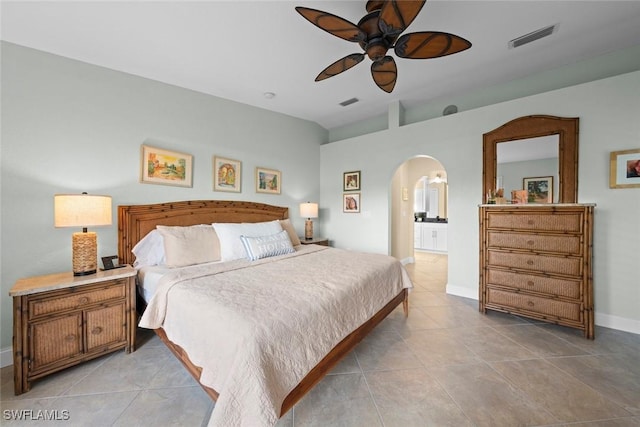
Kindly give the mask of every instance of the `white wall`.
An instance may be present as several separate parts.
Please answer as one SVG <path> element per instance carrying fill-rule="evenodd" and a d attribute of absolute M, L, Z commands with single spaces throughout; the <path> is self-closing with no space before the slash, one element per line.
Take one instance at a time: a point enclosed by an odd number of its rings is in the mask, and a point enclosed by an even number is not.
<path fill-rule="evenodd" d="M 321 205 L 332 213 L 324 218 L 324 226 L 335 246 L 370 252 L 389 253 L 390 201 L 390 184 L 395 171 L 403 162 L 418 155 L 428 155 L 438 159 L 447 171 L 449 191 L 448 211 L 449 221 L 449 263 L 448 292 L 473 298 L 478 296 L 478 205 L 482 200 L 482 135 L 519 116 L 543 114 L 580 118 L 579 150 L 579 202 L 596 203 L 594 258 L 595 307 L 597 324 L 640 333 L 640 287 L 637 282 L 640 253 L 636 247 L 640 232 L 640 189 L 609 189 L 609 152 L 640 147 L 640 71 L 627 74 L 540 94 L 332 143 L 321 146 Z M 341 209 L 341 182 L 342 172 L 361 169 L 361 214 L 342 214 Z"/>
<path fill-rule="evenodd" d="M 112 195 L 115 222 L 117 205 L 196 199 L 249 200 L 289 207 L 292 220 L 299 233 L 303 232 L 304 222 L 298 215 L 298 203 L 319 200 L 319 146 L 327 137 L 327 131 L 313 123 L 126 74 L 2 42 L 1 247 L 1 345 L 4 365 L 12 335 L 12 307 L 8 291 L 18 278 L 71 270 L 71 229 L 54 229 L 53 224 L 53 194 L 79 192 Z M 193 189 L 139 183 L 140 147 L 143 142 L 194 155 Z M 242 160 L 242 193 L 212 192 L 212 158 L 214 154 Z M 256 166 L 278 169 L 282 172 L 282 195 L 255 194 L 254 172 Z M 97 228 L 99 257 L 117 253 L 117 223 L 110 227 Z M 323 233 L 319 223 L 317 234 Z"/>

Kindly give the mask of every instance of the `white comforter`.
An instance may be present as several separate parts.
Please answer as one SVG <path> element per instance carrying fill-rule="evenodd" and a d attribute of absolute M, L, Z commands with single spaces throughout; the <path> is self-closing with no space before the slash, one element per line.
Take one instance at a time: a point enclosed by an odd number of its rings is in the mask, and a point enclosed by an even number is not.
<path fill-rule="evenodd" d="M 220 394 L 208 426 L 272 426 L 277 422 L 283 399 L 319 361 L 346 336 L 369 319 L 404 288 L 413 287 L 402 265 L 394 258 L 384 255 L 358 253 L 331 248 L 309 245 L 299 247 L 296 253 L 251 262 L 244 260 L 188 267 L 175 270 L 163 277 L 140 322 L 140 326 L 153 329 L 163 327 L 169 339 L 186 350 L 192 362 L 202 368 L 200 382 L 214 389 Z"/>

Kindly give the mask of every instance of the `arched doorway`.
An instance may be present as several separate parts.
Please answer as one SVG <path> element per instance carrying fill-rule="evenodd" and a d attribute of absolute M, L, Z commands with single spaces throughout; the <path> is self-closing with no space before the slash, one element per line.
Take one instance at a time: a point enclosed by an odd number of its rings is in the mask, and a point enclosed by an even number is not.
<path fill-rule="evenodd" d="M 390 254 L 407 264 L 416 262 L 415 251 L 427 251 L 446 254 L 447 250 L 448 187 L 446 170 L 443 164 L 433 157 L 425 155 L 420 155 L 407 160 L 399 166 L 393 176 L 391 185 L 390 242 Z"/>

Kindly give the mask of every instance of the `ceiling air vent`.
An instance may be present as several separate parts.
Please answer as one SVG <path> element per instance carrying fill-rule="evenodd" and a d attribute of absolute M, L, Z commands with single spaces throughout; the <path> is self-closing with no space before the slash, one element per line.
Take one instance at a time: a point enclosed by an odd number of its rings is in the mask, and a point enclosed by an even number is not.
<path fill-rule="evenodd" d="M 360 100 L 356 98 L 352 98 L 339 103 L 339 105 L 343 106 L 344 107 L 350 105 L 359 101 Z"/>
<path fill-rule="evenodd" d="M 557 24 L 543 28 L 522 36 L 514 39 L 508 42 L 509 48 L 515 48 L 532 42 L 552 34 L 557 30 Z"/>

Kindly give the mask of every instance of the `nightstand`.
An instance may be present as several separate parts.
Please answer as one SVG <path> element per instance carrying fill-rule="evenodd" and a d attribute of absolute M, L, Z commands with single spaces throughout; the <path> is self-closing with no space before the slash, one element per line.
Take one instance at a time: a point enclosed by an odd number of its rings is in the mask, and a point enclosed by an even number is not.
<path fill-rule="evenodd" d="M 99 272 L 93 275 L 75 276 L 71 272 L 32 277 L 18 280 L 8 294 L 13 297 L 13 339 L 14 391 L 16 395 L 29 391 L 32 381 L 66 368 L 120 349 L 129 353 L 135 350 L 135 337 L 137 324 L 135 279 L 136 270 L 129 266 Z"/>
<path fill-rule="evenodd" d="M 306 239 L 303 237 L 299 237 L 301 244 L 305 245 L 312 244 L 322 245 L 325 246 L 329 246 L 329 241 L 327 238 L 319 237 L 314 237 L 311 239 Z"/>

